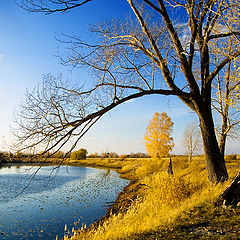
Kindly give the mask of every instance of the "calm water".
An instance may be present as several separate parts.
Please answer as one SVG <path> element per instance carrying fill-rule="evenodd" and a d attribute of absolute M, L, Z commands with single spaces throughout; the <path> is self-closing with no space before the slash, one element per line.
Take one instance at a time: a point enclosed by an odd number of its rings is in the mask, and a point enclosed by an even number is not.
<path fill-rule="evenodd" d="M 106 213 L 107 204 L 114 201 L 120 191 L 127 185 L 128 181 L 120 178 L 116 172 L 97 169 L 78 167 L 68 167 L 62 166 L 56 170 L 52 167 L 42 167 L 34 178 L 31 178 L 33 173 L 38 169 L 27 166 L 20 167 L 4 167 L 0 169 L 0 239 L 16 240 L 25 239 L 29 239 L 34 240 L 38 239 L 47 240 L 55 239 L 57 234 L 60 238 L 74 227 L 79 228 L 84 224 L 89 225 Z M 65 223 L 67 226 L 67 231 L 65 231 Z M 25 189 L 30 180 L 30 185 Z"/>

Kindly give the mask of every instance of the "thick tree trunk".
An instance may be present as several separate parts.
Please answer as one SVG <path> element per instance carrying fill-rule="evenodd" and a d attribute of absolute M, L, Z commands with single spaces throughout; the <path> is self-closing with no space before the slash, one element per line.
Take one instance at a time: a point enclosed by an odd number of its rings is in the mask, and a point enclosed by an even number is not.
<path fill-rule="evenodd" d="M 219 145 L 220 151 L 223 157 L 225 154 L 225 150 L 226 140 L 226 136 L 227 138 L 226 134 L 224 134 L 220 136 Z"/>
<path fill-rule="evenodd" d="M 200 126 L 202 134 L 203 143 L 206 160 L 206 164 L 208 175 L 210 182 L 215 183 L 222 182 L 228 179 L 228 175 L 223 155 L 221 154 L 220 150 L 215 133 L 213 120 L 211 112 L 209 114 L 209 110 L 199 114 L 200 122 Z"/>

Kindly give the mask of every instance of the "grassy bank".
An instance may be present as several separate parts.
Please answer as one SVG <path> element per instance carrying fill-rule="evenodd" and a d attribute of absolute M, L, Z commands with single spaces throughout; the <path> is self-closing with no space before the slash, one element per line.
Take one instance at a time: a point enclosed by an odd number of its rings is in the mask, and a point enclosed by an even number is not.
<path fill-rule="evenodd" d="M 156 160 L 150 159 L 89 159 L 81 161 L 82 165 L 95 167 L 112 168 L 117 169 L 121 176 L 126 178 L 132 180 L 132 184 L 121 193 L 113 210 L 105 220 L 89 229 L 72 231 L 74 235 L 70 238 L 74 240 L 81 239 L 179 239 L 239 239 L 240 233 L 240 221 L 239 216 L 240 212 L 239 208 L 235 209 L 224 209 L 221 207 L 215 207 L 214 203 L 220 194 L 226 187 L 239 169 L 240 165 L 240 160 L 228 158 L 227 163 L 230 179 L 228 182 L 214 186 L 210 185 L 207 179 L 207 174 L 205 168 L 205 162 L 203 157 L 195 157 L 190 164 L 187 158 L 183 157 L 173 157 L 173 170 L 174 174 L 170 177 L 166 172 L 169 159 Z M 79 161 L 70 161 L 69 165 L 79 164 Z"/>

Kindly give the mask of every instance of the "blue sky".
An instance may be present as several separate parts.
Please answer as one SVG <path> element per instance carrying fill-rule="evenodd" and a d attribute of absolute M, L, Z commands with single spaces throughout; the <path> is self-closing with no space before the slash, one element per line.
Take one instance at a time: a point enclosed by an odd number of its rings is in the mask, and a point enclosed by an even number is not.
<path fill-rule="evenodd" d="M 60 35 L 62 33 L 71 35 L 76 34 L 85 39 L 92 38 L 88 31 L 88 25 L 106 19 L 110 19 L 114 17 L 123 18 L 128 15 L 129 8 L 126 1 L 118 0 L 93 1 L 79 9 L 75 9 L 67 14 L 59 14 L 47 15 L 36 13 L 29 13 L 17 6 L 13 0 L 6 1 L 0 1 L 0 107 L 1 111 L 0 126 L 0 149 L 5 150 L 5 142 L 11 142 L 10 131 L 9 127 L 12 123 L 13 115 L 21 101 L 23 101 L 26 88 L 31 89 L 41 83 L 42 74 L 47 73 L 63 73 L 69 79 L 81 79 L 81 73 L 76 72 L 72 73 L 67 69 L 60 65 L 56 55 L 58 51 L 64 51 L 65 46 L 54 38 Z M 155 112 L 160 113 L 164 111 L 171 117 L 174 124 L 175 153 L 182 153 L 184 150 L 181 143 L 182 135 L 186 124 L 196 119 L 196 115 L 189 111 L 187 107 L 176 98 L 159 96 L 149 96 L 128 102 L 112 111 L 101 119 L 88 133 L 77 146 L 87 148 L 90 153 L 108 151 L 114 151 L 120 153 L 141 152 L 145 152 L 145 148 L 143 144 L 143 136 L 149 121 Z M 232 142 L 228 148 L 228 153 L 239 153 L 238 145 L 239 141 Z"/>

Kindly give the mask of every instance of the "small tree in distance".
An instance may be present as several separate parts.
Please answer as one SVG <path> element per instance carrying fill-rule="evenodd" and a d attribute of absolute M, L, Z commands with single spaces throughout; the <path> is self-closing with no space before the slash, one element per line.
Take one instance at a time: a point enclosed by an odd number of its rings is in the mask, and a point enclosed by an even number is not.
<path fill-rule="evenodd" d="M 87 155 L 87 153 L 88 153 L 86 149 L 82 148 L 77 151 L 72 152 L 71 156 L 70 158 L 75 160 L 79 160 L 86 159 Z"/>
<path fill-rule="evenodd" d="M 145 134 L 144 136 L 144 140 L 148 154 L 153 157 L 158 158 L 169 155 L 174 146 L 173 137 L 172 139 L 171 134 L 173 130 L 173 122 L 172 122 L 170 117 L 164 112 L 160 114 L 156 112 L 153 117 L 150 121 Z"/>
<path fill-rule="evenodd" d="M 187 154 L 189 158 L 189 162 L 191 162 L 193 154 L 200 150 L 202 148 L 201 135 L 200 128 L 198 127 L 196 122 L 192 122 L 192 123 L 187 124 L 184 130 L 183 140 L 183 144 L 186 150 L 186 154 Z"/>

